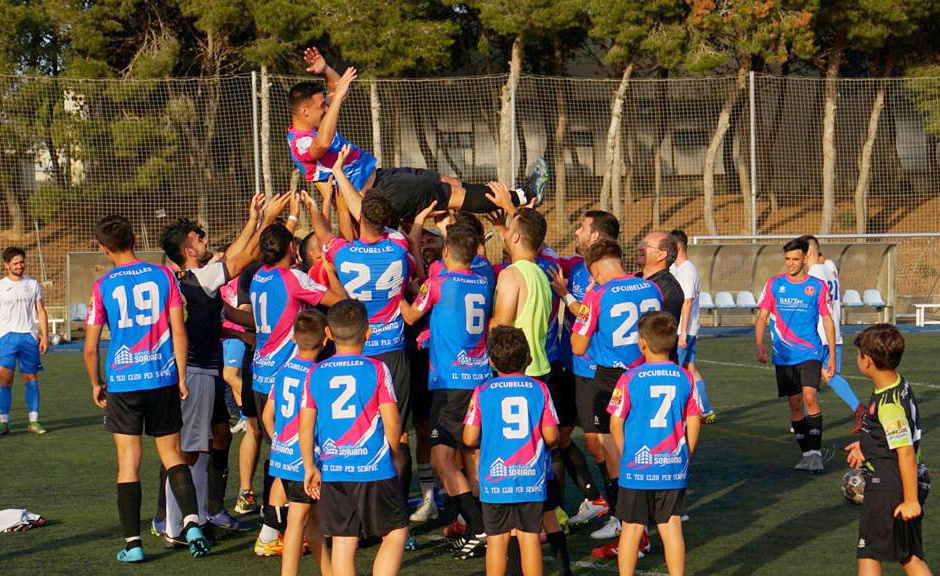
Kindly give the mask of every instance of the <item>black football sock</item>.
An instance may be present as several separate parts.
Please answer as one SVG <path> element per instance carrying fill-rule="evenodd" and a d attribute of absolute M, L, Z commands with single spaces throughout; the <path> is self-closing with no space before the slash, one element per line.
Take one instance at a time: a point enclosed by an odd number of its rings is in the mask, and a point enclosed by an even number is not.
<path fill-rule="evenodd" d="M 444 499 L 444 506 L 443 517 L 448 523 L 454 520 L 459 513 L 459 502 L 456 497 L 448 496 Z"/>
<path fill-rule="evenodd" d="M 266 459 L 263 464 L 263 479 L 262 500 L 262 504 L 266 506 L 268 505 L 269 501 L 271 487 L 273 483 L 273 477 L 269 474 L 270 468 L 270 459 Z"/>
<path fill-rule="evenodd" d="M 798 443 L 801 450 L 804 454 L 810 450 L 810 446 L 808 436 L 808 423 L 805 417 L 798 421 L 790 421 L 793 429 L 795 438 Z"/>
<path fill-rule="evenodd" d="M 461 515 L 463 516 L 467 524 L 466 534 L 471 535 L 475 535 L 483 532 L 482 512 L 477 500 L 473 496 L 471 492 L 465 492 L 457 496 L 458 503 Z"/>
<path fill-rule="evenodd" d="M 167 470 L 167 478 L 172 492 L 180 509 L 184 525 L 190 523 L 192 517 L 198 518 L 198 508 L 194 484 L 192 478 L 190 468 L 185 464 L 179 464 Z"/>
<path fill-rule="evenodd" d="M 404 500 L 406 504 L 406 508 L 412 480 L 412 457 L 408 444 L 400 443 L 398 452 L 395 458 L 395 465 L 398 472 Z"/>
<path fill-rule="evenodd" d="M 285 504 L 287 505 L 276 507 L 270 507 L 275 510 L 277 522 L 276 526 L 279 532 L 283 534 L 286 530 L 287 524 L 287 520 L 289 512 L 289 505 Z"/>
<path fill-rule="evenodd" d="M 567 471 L 575 483 L 587 499 L 593 501 L 599 499 L 600 495 L 591 475 L 587 462 L 583 453 L 573 441 L 566 448 L 560 449 L 564 459 Z"/>
<path fill-rule="evenodd" d="M 822 443 L 822 423 L 823 419 L 821 413 L 806 416 L 807 428 L 807 443 L 810 450 L 820 451 Z"/>
<path fill-rule="evenodd" d="M 213 515 L 217 514 L 224 509 L 224 497 L 228 474 L 228 465 L 229 449 L 210 449 L 210 463 L 208 473 L 208 487 L 207 510 L 208 514 Z"/>
<path fill-rule="evenodd" d="M 142 497 L 140 481 L 134 482 L 117 483 L 117 501 L 123 536 L 128 543 L 135 542 L 140 542 L 140 512 Z"/>
<path fill-rule="evenodd" d="M 610 511 L 612 515 L 616 508 L 617 500 L 619 492 L 619 478 L 611 478 L 605 482 L 605 490 Z"/>
<path fill-rule="evenodd" d="M 551 459 L 554 478 L 558 492 L 558 502 L 564 502 L 565 476 L 565 464 L 563 456 L 560 449 L 551 450 Z"/>
<path fill-rule="evenodd" d="M 509 540 L 507 568 L 506 574 L 509 576 L 523 576 L 521 564 L 521 552 L 518 540 L 517 538 L 511 536 Z"/>
<path fill-rule="evenodd" d="M 551 548 L 553 555 L 555 558 L 559 576 L 572 576 L 570 561 L 570 557 L 565 535 L 563 530 L 561 531 L 547 534 L 547 540 Z"/>
<path fill-rule="evenodd" d="M 167 472 L 166 468 L 161 465 L 159 475 L 159 488 L 157 494 L 156 510 L 154 516 L 158 521 L 164 521 L 166 516 L 166 494 Z"/>

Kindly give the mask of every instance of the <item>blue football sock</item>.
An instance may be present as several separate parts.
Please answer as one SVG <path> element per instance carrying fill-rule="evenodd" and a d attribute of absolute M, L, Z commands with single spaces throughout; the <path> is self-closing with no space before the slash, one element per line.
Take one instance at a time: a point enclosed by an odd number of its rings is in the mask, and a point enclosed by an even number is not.
<path fill-rule="evenodd" d="M 0 415 L 3 415 L 4 417 L 8 417 L 11 408 L 12 402 L 12 387 L 0 387 Z"/>
<path fill-rule="evenodd" d="M 28 413 L 39 413 L 40 400 L 39 385 L 38 379 L 25 381 L 25 400 L 27 407 Z"/>
<path fill-rule="evenodd" d="M 700 379 L 695 382 L 696 389 L 698 392 L 701 403 L 701 406 L 703 414 L 707 414 L 712 412 L 705 382 L 703 379 Z"/>
<path fill-rule="evenodd" d="M 854 412 L 857 408 L 860 402 L 847 380 L 839 374 L 836 374 L 830 379 L 829 384 L 835 393 L 849 406 L 850 410 Z"/>

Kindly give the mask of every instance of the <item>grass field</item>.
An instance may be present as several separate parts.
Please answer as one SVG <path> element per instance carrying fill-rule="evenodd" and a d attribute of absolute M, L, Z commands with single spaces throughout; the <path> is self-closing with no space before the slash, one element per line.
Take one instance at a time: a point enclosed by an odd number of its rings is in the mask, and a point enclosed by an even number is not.
<path fill-rule="evenodd" d="M 829 389 L 823 393 L 824 446 L 837 452 L 824 475 L 811 476 L 792 470 L 800 454 L 789 434 L 785 403 L 777 399 L 772 371 L 756 363 L 750 336 L 706 337 L 699 341 L 699 360 L 719 421 L 704 429 L 692 468 L 689 496 L 690 521 L 685 524 L 688 574 L 791 575 L 803 571 L 814 576 L 854 574 L 858 508 L 846 502 L 838 491 L 845 466 L 841 448 L 852 440 L 850 411 Z M 78 353 L 60 352 L 47 355 L 42 376 L 42 421 L 50 433 L 41 437 L 26 434 L 22 384 L 16 382 L 11 436 L 0 438 L 0 508 L 26 507 L 47 517 L 49 525 L 24 533 L 0 534 L 0 574 L 191 574 L 197 569 L 215 574 L 276 574 L 280 569 L 278 560 L 256 558 L 251 550 L 255 533 L 217 542 L 211 557 L 194 562 L 185 551 L 162 549 L 158 540 L 144 532 L 144 545 L 150 561 L 138 567 L 120 566 L 113 558 L 121 544 L 114 485 L 115 460 L 111 439 L 102 427 L 102 413 L 94 406 Z M 901 371 L 914 383 L 922 414 L 924 460 L 931 465 L 940 464 L 940 378 L 936 378 L 937 333 L 908 334 L 908 348 Z M 405 554 L 402 574 L 483 574 L 483 560 L 455 562 L 443 547 L 438 526 L 415 526 L 419 549 Z M 593 562 L 587 528 L 572 533 L 569 540 L 577 574 L 608 574 L 616 572 L 616 562 Z M 937 536 L 940 525 L 940 496 L 935 495 L 927 502 L 924 535 L 928 561 L 936 571 L 940 566 Z M 145 519 L 152 512 L 158 464 L 152 441 L 147 440 L 142 464 Z M 846 338 L 845 372 L 859 396 L 867 398 L 870 386 L 857 375 L 850 335 Z M 652 555 L 638 566 L 648 574 L 665 573 L 661 546 L 654 535 Z M 361 552 L 360 572 L 368 574 L 374 547 Z M 573 513 L 580 497 L 569 482 L 566 507 Z M 314 562 L 308 556 L 301 565 L 303 573 L 315 574 Z M 228 505 L 233 507 L 236 484 L 235 473 L 230 480 Z M 889 566 L 885 574 L 902 574 L 899 567 Z M 546 561 L 546 574 L 555 574 L 553 563 Z"/>

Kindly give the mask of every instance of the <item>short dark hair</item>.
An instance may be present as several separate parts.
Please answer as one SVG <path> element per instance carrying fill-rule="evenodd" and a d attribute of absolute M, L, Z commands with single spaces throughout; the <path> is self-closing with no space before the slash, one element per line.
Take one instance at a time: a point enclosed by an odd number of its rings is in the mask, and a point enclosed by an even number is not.
<path fill-rule="evenodd" d="M 182 266 L 184 262 L 183 249 L 189 242 L 188 234 L 193 231 L 201 238 L 205 237 L 205 232 L 199 224 L 192 220 L 185 218 L 178 218 L 166 226 L 163 230 L 161 236 L 161 245 L 163 250 L 169 259 L 178 265 Z"/>
<path fill-rule="evenodd" d="M 523 372 L 526 367 L 530 362 L 529 347 L 525 334 L 521 329 L 505 325 L 500 325 L 491 330 L 487 339 L 487 351 L 491 362 L 498 372 L 503 374 Z"/>
<path fill-rule="evenodd" d="M 315 309 L 308 309 L 301 312 L 294 321 L 293 328 L 293 339 L 299 348 L 307 350 L 318 348 L 322 343 L 325 336 L 326 317 L 319 311 Z"/>
<path fill-rule="evenodd" d="M 391 224 L 393 218 L 393 212 L 391 204 L 386 196 L 380 193 L 373 192 L 366 194 L 361 203 L 361 222 L 374 232 L 379 233 Z"/>
<path fill-rule="evenodd" d="M 808 234 L 799 237 L 798 239 L 806 242 L 808 247 L 811 246 L 815 246 L 818 252 L 819 250 L 819 243 L 817 238 L 813 235 Z"/>
<path fill-rule="evenodd" d="M 288 252 L 290 244 L 293 239 L 293 235 L 285 226 L 278 224 L 272 224 L 263 230 L 259 238 L 260 258 L 261 262 L 266 266 L 273 266 L 283 259 Z"/>
<path fill-rule="evenodd" d="M 658 354 L 669 353 L 675 346 L 677 339 L 677 324 L 675 318 L 669 313 L 662 311 L 653 311 L 645 314 L 640 318 L 638 330 L 639 336 L 645 340 L 651 352 Z"/>
<path fill-rule="evenodd" d="M 686 233 L 681 229 L 675 229 L 670 232 L 670 234 L 677 244 L 682 246 L 684 248 L 688 248 L 688 237 Z"/>
<path fill-rule="evenodd" d="M 330 329 L 332 339 L 336 342 L 342 344 L 355 344 L 364 342 L 368 328 L 368 317 L 366 307 L 362 302 L 352 299 L 344 299 L 331 306 L 327 313 L 327 323 Z"/>
<path fill-rule="evenodd" d="M 2 253 L 3 262 L 8 263 L 16 256 L 22 256 L 25 260 L 26 254 L 25 250 L 19 247 L 15 247 L 11 246 L 4 249 Z"/>
<path fill-rule="evenodd" d="M 600 234 L 605 237 L 618 240 L 620 228 L 619 222 L 615 216 L 608 212 L 600 210 L 590 210 L 585 213 L 585 217 L 592 218 L 591 226 L 591 230 Z"/>
<path fill-rule="evenodd" d="M 808 251 L 809 246 L 807 241 L 801 238 L 797 238 L 787 242 L 783 248 L 783 252 L 788 252 L 798 250 L 802 251 L 805 255 Z"/>
<path fill-rule="evenodd" d="M 621 247 L 617 241 L 609 238 L 601 238 L 590 246 L 585 253 L 585 264 L 589 270 L 592 265 L 601 260 L 610 258 L 622 261 L 623 255 Z"/>
<path fill-rule="evenodd" d="M 879 370 L 895 370 L 899 365 L 905 349 L 905 341 L 903 336 L 895 326 L 885 323 L 880 323 L 868 327 L 856 336 L 854 343 L 861 355 L 868 356 Z"/>
<path fill-rule="evenodd" d="M 468 265 L 472 263 L 477 253 L 480 241 L 480 239 L 475 232 L 470 226 L 462 225 L 457 225 L 450 228 L 445 241 L 445 245 L 451 257 L 457 262 Z"/>
<path fill-rule="evenodd" d="M 531 250 L 538 250 L 545 238 L 547 231 L 547 223 L 543 215 L 534 209 L 524 207 L 518 209 L 515 215 L 516 227 L 520 234 L 524 245 Z"/>
<path fill-rule="evenodd" d="M 479 237 L 481 242 L 482 242 L 485 235 L 483 224 L 475 214 L 462 210 L 461 210 L 454 213 L 452 220 L 454 221 L 448 228 L 448 230 L 455 226 L 468 226 L 472 228 L 475 234 Z"/>
<path fill-rule="evenodd" d="M 659 250 L 667 254 L 665 264 L 668 266 L 675 262 L 678 252 L 677 244 L 674 238 L 669 234 L 665 234 L 658 247 Z"/>
<path fill-rule="evenodd" d="M 299 241 L 299 248 L 300 258 L 303 265 L 307 268 L 313 265 L 309 260 L 308 251 L 310 246 L 310 242 L 318 242 L 315 232 L 310 232 Z"/>
<path fill-rule="evenodd" d="M 324 85 L 319 83 L 308 81 L 304 81 L 293 85 L 289 90 L 287 98 L 290 112 L 293 114 L 297 112 L 300 107 L 309 99 L 318 94 L 325 94 L 326 90 Z"/>
<path fill-rule="evenodd" d="M 112 252 L 125 252 L 133 249 L 135 244 L 135 238 L 132 226 L 130 222 L 126 217 L 118 215 L 109 215 L 100 219 L 96 226 L 95 232 L 96 240 L 103 246 Z"/>

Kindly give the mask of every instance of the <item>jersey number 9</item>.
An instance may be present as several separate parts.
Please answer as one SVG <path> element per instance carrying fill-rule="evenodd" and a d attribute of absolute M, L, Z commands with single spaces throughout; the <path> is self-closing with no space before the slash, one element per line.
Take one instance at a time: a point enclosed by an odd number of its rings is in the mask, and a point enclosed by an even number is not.
<path fill-rule="evenodd" d="M 501 408 L 502 420 L 507 425 L 502 428 L 503 435 L 507 439 L 520 439 L 525 438 L 528 434 L 529 428 L 529 424 L 527 400 L 525 397 L 507 397 L 501 400 Z"/>

